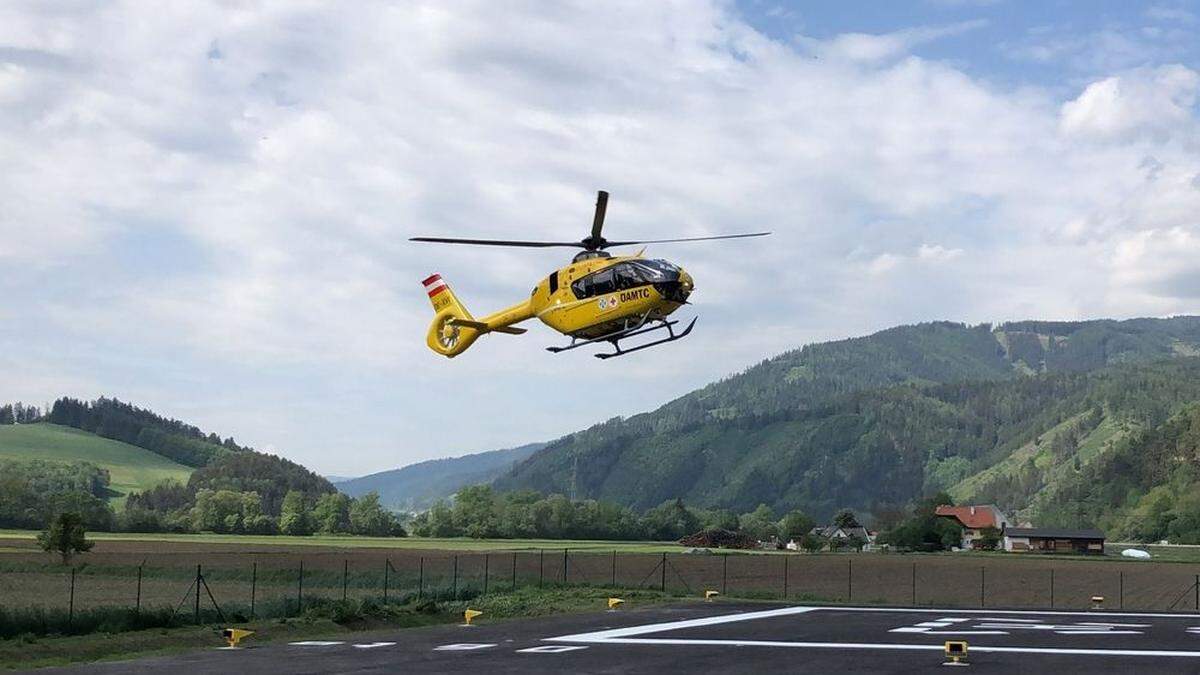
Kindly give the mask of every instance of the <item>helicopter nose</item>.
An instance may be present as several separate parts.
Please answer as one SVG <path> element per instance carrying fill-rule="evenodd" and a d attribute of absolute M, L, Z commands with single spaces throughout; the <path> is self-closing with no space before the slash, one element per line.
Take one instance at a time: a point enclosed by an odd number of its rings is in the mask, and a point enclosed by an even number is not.
<path fill-rule="evenodd" d="M 680 289 L 685 295 L 691 292 L 694 287 L 693 279 L 691 275 L 684 270 L 680 269 L 679 274 L 679 279 Z"/>

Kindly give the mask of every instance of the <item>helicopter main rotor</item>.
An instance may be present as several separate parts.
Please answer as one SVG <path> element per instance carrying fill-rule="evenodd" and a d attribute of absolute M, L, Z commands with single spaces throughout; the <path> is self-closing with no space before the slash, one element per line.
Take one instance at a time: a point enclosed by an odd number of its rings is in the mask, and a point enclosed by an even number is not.
<path fill-rule="evenodd" d="M 478 239 L 432 237 L 411 237 L 410 241 L 422 242 L 534 248 L 561 247 L 583 248 L 585 252 L 599 252 L 611 247 L 633 245 L 699 241 L 767 236 L 771 232 L 763 232 L 697 237 L 652 240 L 610 241 L 601 236 L 606 214 L 606 210 L 609 193 L 603 190 L 598 192 L 592 228 L 589 236 L 578 242 L 558 242 Z"/>

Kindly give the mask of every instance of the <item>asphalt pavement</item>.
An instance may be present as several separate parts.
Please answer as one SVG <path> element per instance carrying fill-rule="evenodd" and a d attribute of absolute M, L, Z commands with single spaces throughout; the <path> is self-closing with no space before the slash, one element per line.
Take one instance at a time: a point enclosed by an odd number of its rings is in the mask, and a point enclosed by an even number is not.
<path fill-rule="evenodd" d="M 532 619 L 489 622 L 484 616 L 475 627 L 447 626 L 353 634 L 328 640 L 254 646 L 236 650 L 209 649 L 180 655 L 84 665 L 37 672 L 109 674 L 172 671 L 197 675 L 209 673 L 379 673 L 390 672 L 441 673 L 525 673 L 830 672 L 914 673 L 943 668 L 946 640 L 967 641 L 969 672 L 1138 673 L 1200 673 L 1200 615 L 1120 612 L 1046 612 L 860 607 L 827 607 L 719 602 L 633 609 Z"/>

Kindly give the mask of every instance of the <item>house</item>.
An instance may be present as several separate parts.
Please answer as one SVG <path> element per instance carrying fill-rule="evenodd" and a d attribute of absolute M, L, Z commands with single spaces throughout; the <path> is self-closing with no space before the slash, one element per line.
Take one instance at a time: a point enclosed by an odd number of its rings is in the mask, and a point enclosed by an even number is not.
<path fill-rule="evenodd" d="M 831 549 L 849 545 L 852 540 L 857 540 L 858 544 L 864 547 L 870 547 L 875 541 L 876 533 L 868 530 L 864 526 L 844 527 L 833 525 L 814 527 L 809 533 L 830 542 Z M 796 542 L 789 542 L 788 546 L 789 550 L 798 550 L 799 546 Z"/>
<path fill-rule="evenodd" d="M 969 505 L 959 506 L 941 505 L 936 507 L 935 515 L 952 519 L 958 522 L 963 528 L 962 540 L 960 548 L 965 549 L 975 548 L 975 542 L 985 528 L 994 528 L 1002 534 L 1007 528 L 1009 524 L 1008 518 L 995 505 Z"/>
<path fill-rule="evenodd" d="M 1055 553 L 1094 554 L 1103 555 L 1105 535 L 1096 529 L 1026 528 L 1009 528 L 1004 535 L 1004 547 L 1005 551 Z"/>

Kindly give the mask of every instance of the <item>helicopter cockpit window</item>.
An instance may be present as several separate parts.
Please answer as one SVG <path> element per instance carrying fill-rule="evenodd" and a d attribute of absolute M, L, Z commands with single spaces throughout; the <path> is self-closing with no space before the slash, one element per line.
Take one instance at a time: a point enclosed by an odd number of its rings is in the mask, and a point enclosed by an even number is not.
<path fill-rule="evenodd" d="M 631 264 L 625 263 L 614 266 L 613 270 L 617 290 L 626 290 L 647 283 L 639 269 Z"/>
<path fill-rule="evenodd" d="M 617 289 L 612 269 L 605 269 L 592 275 L 591 292 L 594 295 L 610 293 Z"/>
<path fill-rule="evenodd" d="M 651 283 L 671 280 L 678 272 L 678 268 L 672 264 L 662 260 L 654 259 L 644 259 L 629 263 L 637 268 L 644 280 L 643 283 Z"/>

